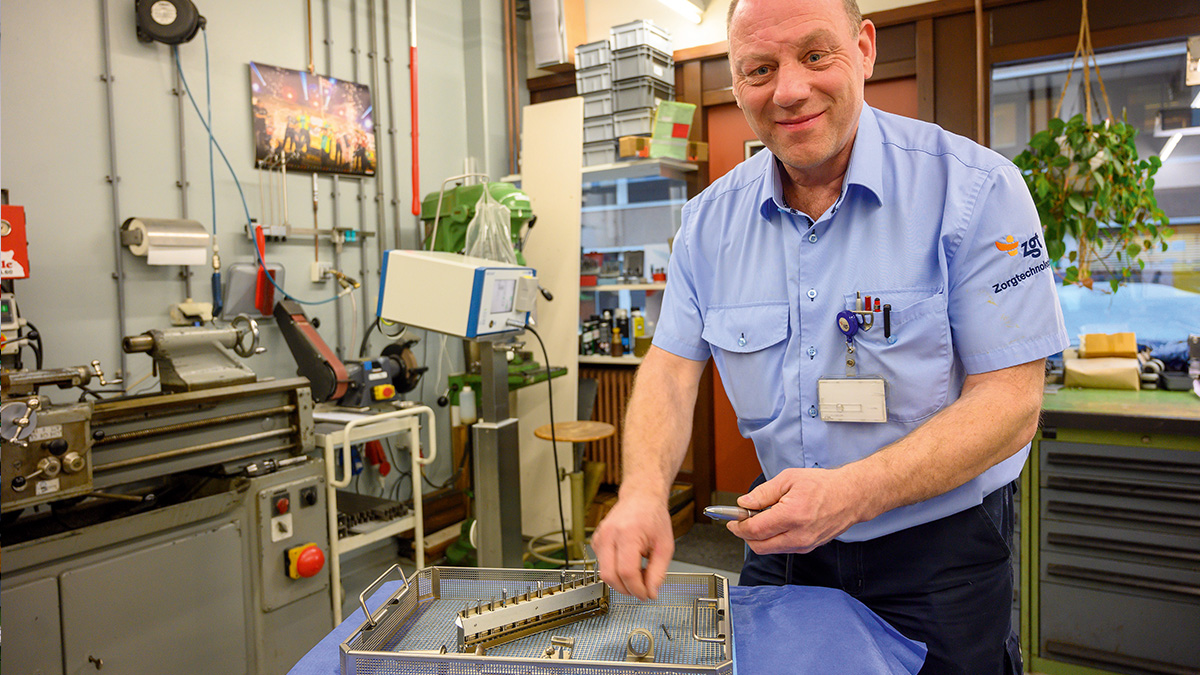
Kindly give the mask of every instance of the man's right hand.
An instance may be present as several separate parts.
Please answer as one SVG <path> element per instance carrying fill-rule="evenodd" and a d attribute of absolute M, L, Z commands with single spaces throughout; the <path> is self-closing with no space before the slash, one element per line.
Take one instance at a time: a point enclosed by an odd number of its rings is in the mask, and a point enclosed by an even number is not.
<path fill-rule="evenodd" d="M 601 579 L 619 592 L 645 600 L 656 599 L 674 551 L 674 540 L 670 517 L 665 501 L 639 495 L 631 494 L 619 498 L 618 502 L 601 523 L 593 535 L 592 544 L 596 553 Z M 648 560 L 643 569 L 643 558 Z"/>

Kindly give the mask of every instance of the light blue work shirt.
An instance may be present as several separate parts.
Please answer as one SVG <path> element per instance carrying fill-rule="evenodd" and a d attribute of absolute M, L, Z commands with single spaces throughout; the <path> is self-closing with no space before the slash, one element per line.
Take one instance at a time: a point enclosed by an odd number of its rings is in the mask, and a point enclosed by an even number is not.
<path fill-rule="evenodd" d="M 653 342 L 657 347 L 691 360 L 714 358 L 743 435 L 753 441 L 766 478 L 792 467 L 834 468 L 856 461 L 903 437 L 959 397 L 965 376 L 1026 363 L 1062 351 L 1068 342 L 1036 211 L 1019 170 L 1001 155 L 936 126 L 864 107 L 840 198 L 815 221 L 786 205 L 775 156 L 765 150 L 731 170 L 683 207 L 681 228 L 674 241 L 662 310 Z M 855 307 L 856 292 L 891 305 L 892 344 L 883 337 L 882 315 L 876 315 L 874 328 L 854 336 L 857 376 L 882 376 L 886 382 L 887 423 L 822 422 L 818 408 L 818 379 L 846 377 L 846 340 L 834 321 L 838 312 Z M 985 495 L 1016 479 L 1027 456 L 1029 446 L 953 491 L 855 525 L 838 538 L 844 541 L 867 540 L 956 513 L 979 504 Z"/>

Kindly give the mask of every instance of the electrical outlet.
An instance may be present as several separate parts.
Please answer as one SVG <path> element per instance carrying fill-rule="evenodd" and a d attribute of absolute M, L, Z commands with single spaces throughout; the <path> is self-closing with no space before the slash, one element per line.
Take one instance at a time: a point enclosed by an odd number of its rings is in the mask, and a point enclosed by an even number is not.
<path fill-rule="evenodd" d="M 326 262 L 314 261 L 310 267 L 310 274 L 312 283 L 324 283 L 330 276 L 330 272 L 332 269 L 332 263 Z"/>

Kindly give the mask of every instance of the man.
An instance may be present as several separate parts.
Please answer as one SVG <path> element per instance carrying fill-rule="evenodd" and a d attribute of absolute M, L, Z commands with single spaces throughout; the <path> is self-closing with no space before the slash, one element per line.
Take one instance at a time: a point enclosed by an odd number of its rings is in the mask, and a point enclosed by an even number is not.
<path fill-rule="evenodd" d="M 930 650 L 923 673 L 1020 673 L 1020 655 L 1010 626 L 1012 491 L 1038 420 L 1046 357 L 1068 345 L 1034 206 L 1017 169 L 999 155 L 934 126 L 876 111 L 863 104 L 864 82 L 875 65 L 875 29 L 849 0 L 736 0 L 729 7 L 729 46 L 735 99 L 765 148 L 685 205 L 653 346 L 641 365 L 627 415 L 620 499 L 593 537 L 603 579 L 617 590 L 645 599 L 656 597 L 674 548 L 666 500 L 686 450 L 699 378 L 711 355 L 746 436 L 753 440 L 766 480 L 738 500 L 742 507 L 765 511 L 728 527 L 748 544 L 741 584 L 806 584 L 841 588 Z M 874 417 L 882 391 L 885 422 Z"/>

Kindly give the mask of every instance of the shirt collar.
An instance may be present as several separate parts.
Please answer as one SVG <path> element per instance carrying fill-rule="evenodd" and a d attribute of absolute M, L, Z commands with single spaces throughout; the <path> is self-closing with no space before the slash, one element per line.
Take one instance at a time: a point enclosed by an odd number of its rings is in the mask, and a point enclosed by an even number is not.
<path fill-rule="evenodd" d="M 883 165 L 882 138 L 874 110 L 864 102 L 846 175 L 838 202 L 844 199 L 850 185 L 857 185 L 866 189 L 881 205 L 883 198 L 882 177 Z M 763 192 L 760 211 L 764 218 L 770 219 L 773 212 L 789 210 L 783 197 L 779 164 L 770 152 L 765 150 L 758 154 L 767 155 L 770 159 L 764 157 L 763 178 Z"/>

